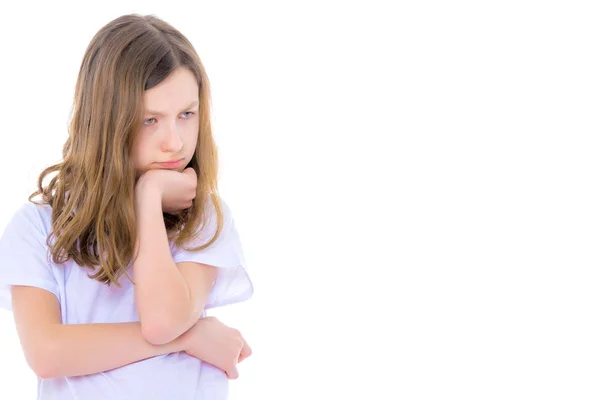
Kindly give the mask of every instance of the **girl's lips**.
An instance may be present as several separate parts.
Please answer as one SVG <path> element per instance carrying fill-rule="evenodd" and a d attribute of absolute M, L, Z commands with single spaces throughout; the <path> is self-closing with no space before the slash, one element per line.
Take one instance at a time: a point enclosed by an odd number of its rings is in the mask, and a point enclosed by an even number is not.
<path fill-rule="evenodd" d="M 157 164 L 164 168 L 175 168 L 179 166 L 183 160 L 184 159 L 179 159 L 181 160 L 177 160 L 168 162 L 160 162 L 155 164 Z"/>

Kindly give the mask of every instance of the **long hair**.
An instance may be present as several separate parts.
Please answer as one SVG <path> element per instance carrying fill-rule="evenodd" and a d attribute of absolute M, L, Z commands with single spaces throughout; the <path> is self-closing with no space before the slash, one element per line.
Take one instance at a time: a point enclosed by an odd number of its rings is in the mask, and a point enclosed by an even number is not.
<path fill-rule="evenodd" d="M 212 201 L 217 217 L 217 228 L 211 240 L 195 249 L 200 250 L 213 244 L 223 228 L 223 217 L 218 194 L 218 155 L 211 128 L 210 111 L 210 90 L 207 75 L 199 57 L 188 39 L 168 23 L 152 15 L 144 16 L 133 14 L 114 19 L 99 30 L 86 49 L 77 79 L 69 128 L 69 135 L 63 147 L 62 161 L 45 169 L 39 176 L 37 184 L 38 190 L 29 196 L 29 201 L 41 194 L 41 204 L 49 204 L 52 209 L 52 229 L 47 241 L 53 262 L 59 264 L 71 259 L 81 266 L 98 271 L 89 277 L 103 283 L 119 285 L 118 280 L 133 259 L 137 233 L 134 204 L 135 171 L 132 158 L 134 136 L 143 117 L 143 92 L 162 82 L 175 68 L 188 68 L 197 78 L 199 89 L 199 126 L 197 146 L 189 166 L 193 167 L 198 177 L 197 193 L 192 207 L 177 215 L 163 214 L 169 240 L 182 247 L 206 225 L 208 201 Z M 48 184 L 43 186 L 44 178 L 55 173 Z"/>

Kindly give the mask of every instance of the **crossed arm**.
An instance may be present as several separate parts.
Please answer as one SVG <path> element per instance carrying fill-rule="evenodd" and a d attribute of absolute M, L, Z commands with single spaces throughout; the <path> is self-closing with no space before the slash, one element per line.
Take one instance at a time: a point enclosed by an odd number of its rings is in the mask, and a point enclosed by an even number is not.
<path fill-rule="evenodd" d="M 134 262 L 134 296 L 140 322 L 120 323 L 62 324 L 59 301 L 53 294 L 41 288 L 26 286 L 12 286 L 13 312 L 20 341 L 27 361 L 35 373 L 42 378 L 50 378 L 62 376 L 79 376 L 106 371 L 159 355 L 182 351 L 222 368 L 230 378 L 237 378 L 236 364 L 252 353 L 238 331 L 209 318 L 199 320 L 217 275 L 217 267 L 191 262 L 175 263 L 172 257 L 162 215 L 161 194 L 149 185 L 140 196 L 136 196 L 136 212 L 138 216 L 138 257 Z"/>

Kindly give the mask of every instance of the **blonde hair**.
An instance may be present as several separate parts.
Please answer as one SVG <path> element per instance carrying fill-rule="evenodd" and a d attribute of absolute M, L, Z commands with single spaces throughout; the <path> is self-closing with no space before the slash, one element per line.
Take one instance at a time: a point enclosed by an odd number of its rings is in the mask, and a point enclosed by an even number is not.
<path fill-rule="evenodd" d="M 29 201 L 41 194 L 43 204 L 52 206 L 52 231 L 47 240 L 54 263 L 62 263 L 71 259 L 81 266 L 98 271 L 89 277 L 109 285 L 113 283 L 119 287 L 118 280 L 132 260 L 137 237 L 134 204 L 135 171 L 132 160 L 132 148 L 136 127 L 143 116 L 143 93 L 163 81 L 174 69 L 182 67 L 189 69 L 197 78 L 199 89 L 199 126 L 197 147 L 190 164 L 198 175 L 197 193 L 193 206 L 176 216 L 163 213 L 169 238 L 181 247 L 198 233 L 198 228 L 206 226 L 208 200 L 213 202 L 217 216 L 217 228 L 212 240 L 192 250 L 200 250 L 213 244 L 223 228 L 223 215 L 218 194 L 218 153 L 212 134 L 210 116 L 210 86 L 204 67 L 192 44 L 176 29 L 156 16 L 132 14 L 119 17 L 102 27 L 92 39 L 84 55 L 76 84 L 68 138 L 64 144 L 62 161 L 45 169 L 38 178 L 38 190 L 29 196 Z M 47 185 L 43 187 L 43 180 L 51 173 L 56 173 Z"/>

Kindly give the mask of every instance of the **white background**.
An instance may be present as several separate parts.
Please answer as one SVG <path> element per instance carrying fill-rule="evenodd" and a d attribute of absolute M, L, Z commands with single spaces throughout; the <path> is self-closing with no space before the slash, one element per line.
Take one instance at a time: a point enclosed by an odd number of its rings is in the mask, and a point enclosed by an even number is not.
<path fill-rule="evenodd" d="M 124 13 L 154 13 L 187 34 L 201 56 L 212 82 L 215 132 L 222 156 L 221 192 L 234 211 L 257 292 L 249 302 L 220 309 L 214 314 L 241 330 L 252 346 L 255 354 L 240 366 L 241 377 L 231 383 L 231 399 L 455 399 L 596 399 L 600 397 L 599 250 L 600 234 L 599 147 L 600 16 L 593 2 L 567 1 L 299 1 L 123 1 L 115 2 L 45 3 L 19 2 L 0 5 L 0 161 L 1 191 L 0 230 L 30 192 L 41 169 L 60 158 L 75 80 L 83 52 L 94 33 L 108 21 Z M 35 380 L 23 360 L 10 314 L 0 310 L 0 399 L 35 399 Z"/>

